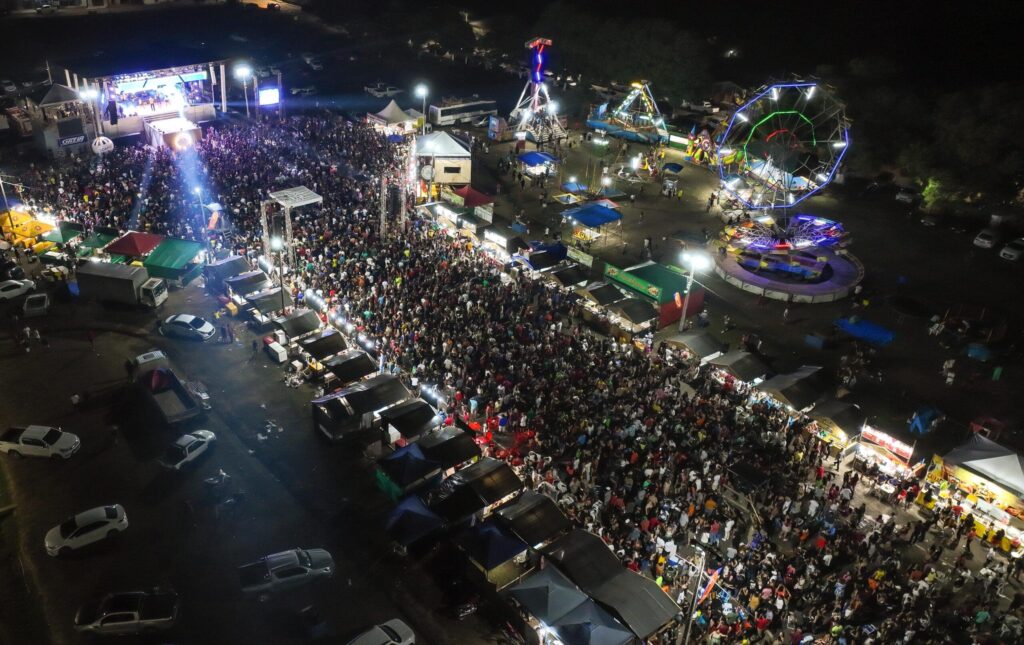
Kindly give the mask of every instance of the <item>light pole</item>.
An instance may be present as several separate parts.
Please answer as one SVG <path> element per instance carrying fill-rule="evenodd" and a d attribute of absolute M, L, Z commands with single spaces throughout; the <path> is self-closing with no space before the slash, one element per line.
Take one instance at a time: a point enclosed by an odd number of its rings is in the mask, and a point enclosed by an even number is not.
<path fill-rule="evenodd" d="M 194 194 L 197 196 L 197 200 L 200 210 L 200 221 L 202 229 L 202 233 L 207 250 L 207 254 L 211 256 L 211 248 L 208 230 L 208 224 L 206 214 L 206 208 L 203 202 L 202 193 L 202 188 L 196 185 L 193 189 Z"/>
<path fill-rule="evenodd" d="M 696 576 L 696 582 L 691 603 L 689 615 L 687 617 L 687 621 L 684 641 L 685 645 L 689 644 L 693 620 L 699 598 L 698 597 L 706 563 L 706 552 L 700 546 L 694 546 L 700 558 L 700 562 Z"/>
<path fill-rule="evenodd" d="M 425 127 L 427 118 L 426 107 L 426 100 L 429 93 L 428 87 L 425 84 L 419 83 L 414 90 L 415 96 L 422 99 L 422 114 L 423 122 L 421 128 L 421 134 L 425 134 Z"/>
<path fill-rule="evenodd" d="M 710 257 L 703 253 L 684 252 L 681 259 L 684 266 L 689 269 L 686 287 L 686 292 L 683 302 L 681 315 L 678 327 L 679 332 L 685 331 L 685 324 L 689 301 L 693 285 L 695 273 L 707 269 L 711 263 Z"/>
<path fill-rule="evenodd" d="M 283 315 L 285 308 L 285 301 L 283 279 L 283 258 L 284 242 L 280 237 L 275 236 L 271 238 L 271 249 L 277 253 L 277 267 L 279 275 L 279 288 L 281 300 L 281 310 Z"/>
<path fill-rule="evenodd" d="M 252 75 L 252 68 L 246 64 L 240 64 L 234 68 L 234 74 L 236 78 L 242 81 L 243 85 L 243 93 L 246 111 L 246 116 L 249 118 L 250 114 L 247 90 L 247 81 Z"/>
<path fill-rule="evenodd" d="M 99 119 L 96 107 L 96 100 L 100 95 L 98 90 L 90 88 L 86 88 L 79 92 L 79 96 L 88 103 L 89 102 L 91 114 L 94 120 L 94 138 L 100 136 Z"/>

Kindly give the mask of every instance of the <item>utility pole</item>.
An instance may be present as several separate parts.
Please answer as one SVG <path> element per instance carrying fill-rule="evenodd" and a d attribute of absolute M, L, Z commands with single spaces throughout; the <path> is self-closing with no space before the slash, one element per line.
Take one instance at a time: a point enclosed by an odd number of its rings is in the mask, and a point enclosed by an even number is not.
<path fill-rule="evenodd" d="M 277 74 L 277 82 L 279 93 L 278 102 L 278 106 L 279 118 L 283 120 L 285 116 L 284 107 L 284 91 L 281 71 L 279 70 Z"/>
<path fill-rule="evenodd" d="M 690 605 L 690 610 L 686 618 L 687 622 L 686 624 L 685 635 L 682 644 L 689 645 L 692 625 L 698 602 L 701 582 L 705 574 L 706 552 L 701 547 L 695 547 L 700 557 L 700 563 L 698 567 L 692 599 Z M 677 645 L 680 645 L 680 641 L 677 636 Z"/>

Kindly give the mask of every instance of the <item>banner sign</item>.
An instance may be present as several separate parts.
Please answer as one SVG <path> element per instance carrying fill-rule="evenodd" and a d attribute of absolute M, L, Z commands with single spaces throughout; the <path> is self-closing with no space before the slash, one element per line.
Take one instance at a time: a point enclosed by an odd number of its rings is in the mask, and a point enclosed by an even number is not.
<path fill-rule="evenodd" d="M 74 135 L 65 137 L 59 137 L 57 142 L 59 147 L 63 147 L 73 145 L 81 144 L 85 142 L 86 138 L 86 134 L 78 134 Z"/>
<path fill-rule="evenodd" d="M 618 282 L 659 302 L 661 302 L 662 288 L 639 278 L 624 271 L 610 264 L 606 264 L 605 268 L 604 275 Z"/>
<path fill-rule="evenodd" d="M 569 246 L 567 252 L 567 256 L 571 259 L 589 268 L 592 268 L 594 257 L 575 247 Z"/>

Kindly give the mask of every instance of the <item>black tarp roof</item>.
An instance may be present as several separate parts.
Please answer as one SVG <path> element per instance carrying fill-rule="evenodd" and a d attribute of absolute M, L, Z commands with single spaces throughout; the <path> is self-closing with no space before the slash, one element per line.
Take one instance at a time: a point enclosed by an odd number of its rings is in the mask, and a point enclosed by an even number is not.
<path fill-rule="evenodd" d="M 365 351 L 353 349 L 332 357 L 323 362 L 324 367 L 336 376 L 343 385 L 356 381 L 377 371 L 377 365 Z"/>
<path fill-rule="evenodd" d="M 435 489 L 428 493 L 428 506 L 448 521 L 458 521 L 524 488 L 522 482 L 509 465 L 502 461 L 485 457 L 451 476 Z"/>
<path fill-rule="evenodd" d="M 508 526 L 511 531 L 531 546 L 535 546 L 551 539 L 571 527 L 571 522 L 550 498 L 542 494 L 527 490 L 513 502 L 495 511 L 499 519 Z"/>
<path fill-rule="evenodd" d="M 292 305 L 291 295 L 287 292 L 278 287 L 274 287 L 259 292 L 246 294 L 245 298 L 251 307 L 258 310 L 265 315 L 282 310 L 282 309 Z"/>
<path fill-rule="evenodd" d="M 601 285 L 585 289 L 585 294 L 595 301 L 598 305 L 606 306 L 625 299 L 626 297 L 615 287 L 609 284 L 601 284 Z"/>
<path fill-rule="evenodd" d="M 205 276 L 216 284 L 220 284 L 227 279 L 246 273 L 249 267 L 248 263 L 243 257 L 235 255 L 231 255 L 220 260 L 207 264 L 204 269 Z"/>
<path fill-rule="evenodd" d="M 859 432 L 866 420 L 866 416 L 858 405 L 831 398 L 815 405 L 810 414 L 811 418 L 834 425 L 851 436 Z"/>
<path fill-rule="evenodd" d="M 378 467 L 399 487 L 404 488 L 424 478 L 440 473 L 441 469 L 438 462 L 427 459 L 417 444 L 413 443 L 402 447 L 379 461 Z"/>
<path fill-rule="evenodd" d="M 445 469 L 454 467 L 481 455 L 480 447 L 474 441 L 472 435 L 456 427 L 446 427 L 442 429 L 422 435 L 417 441 L 426 456 L 430 459 L 440 462 Z"/>
<path fill-rule="evenodd" d="M 422 501 L 416 495 L 410 495 L 397 505 L 388 516 L 386 527 L 389 533 L 400 543 L 409 546 L 418 540 L 444 528 L 444 521 L 435 513 L 426 507 Z"/>
<path fill-rule="evenodd" d="M 527 545 L 515 536 L 508 533 L 503 527 L 492 521 L 488 520 L 480 525 L 467 529 L 455 537 L 456 544 L 462 548 L 465 553 L 485 570 L 489 571 L 507 562 L 527 549 Z"/>
<path fill-rule="evenodd" d="M 689 331 L 687 332 L 677 333 L 664 339 L 666 343 L 683 346 L 701 359 L 722 352 L 727 345 L 719 339 L 704 331 Z"/>
<path fill-rule="evenodd" d="M 318 334 L 304 339 L 299 342 L 299 348 L 317 360 L 320 360 L 332 356 L 346 349 L 347 345 L 341 333 L 334 329 L 328 328 Z"/>
<path fill-rule="evenodd" d="M 617 617 L 635 634 L 642 639 L 646 639 L 674 620 L 680 609 L 655 581 L 627 569 L 621 569 L 617 575 L 594 589 L 585 590 L 590 596 Z"/>
<path fill-rule="evenodd" d="M 313 400 L 313 404 L 319 406 L 329 418 L 335 421 L 351 417 L 360 417 L 367 412 L 373 412 L 408 398 L 410 393 L 397 376 L 386 374 L 382 374 L 365 380 L 323 397 Z"/>
<path fill-rule="evenodd" d="M 412 439 L 441 425 L 441 418 L 435 409 L 422 399 L 418 398 L 400 403 L 388 409 L 381 414 L 383 421 L 391 425 L 406 439 Z"/>
<path fill-rule="evenodd" d="M 271 282 L 267 274 L 260 270 L 242 273 L 223 280 L 224 284 L 230 287 L 232 291 L 243 296 L 252 293 L 259 291 L 271 286 Z"/>
<path fill-rule="evenodd" d="M 550 273 L 561 284 L 566 287 L 570 287 L 582 284 L 588 279 L 588 272 L 581 268 L 580 265 L 573 264 L 568 266 L 554 270 Z"/>
<path fill-rule="evenodd" d="M 623 300 L 616 302 L 608 307 L 609 311 L 615 312 L 635 325 L 638 325 L 658 318 L 658 312 L 649 302 L 638 298 L 628 298 Z"/>
<path fill-rule="evenodd" d="M 552 561 L 575 583 L 585 592 L 589 594 L 591 589 L 595 589 L 621 572 L 623 568 L 619 560 L 603 541 L 597 536 L 581 529 L 576 529 L 558 538 L 540 550 Z"/>
<path fill-rule="evenodd" d="M 635 635 L 618 620 L 589 597 L 586 601 L 548 625 L 553 628 L 559 639 L 565 645 L 624 645 L 637 642 Z"/>
<path fill-rule="evenodd" d="M 554 625 L 555 621 L 589 600 L 570 580 L 555 567 L 549 567 L 536 571 L 508 590 L 508 595 L 512 597 L 533 616 L 546 625 Z"/>
<path fill-rule="evenodd" d="M 734 377 L 745 382 L 749 382 L 755 379 L 765 377 L 769 371 L 768 366 L 751 353 L 741 350 L 733 350 L 708 361 L 708 364 L 715 366 L 729 373 Z"/>
<path fill-rule="evenodd" d="M 820 366 L 803 366 L 793 372 L 774 376 L 755 386 L 760 390 L 769 394 L 778 400 L 797 410 L 803 410 L 820 399 L 825 392 L 825 388 L 820 384 Z"/>
<path fill-rule="evenodd" d="M 544 250 L 531 253 L 523 258 L 534 271 L 543 271 L 555 266 L 561 261 L 561 257 L 557 257 L 554 253 Z"/>
<path fill-rule="evenodd" d="M 289 338 L 295 338 L 317 330 L 321 325 L 321 321 L 317 313 L 309 309 L 297 309 L 290 315 L 286 317 L 275 319 L 275 323 L 285 334 Z"/>

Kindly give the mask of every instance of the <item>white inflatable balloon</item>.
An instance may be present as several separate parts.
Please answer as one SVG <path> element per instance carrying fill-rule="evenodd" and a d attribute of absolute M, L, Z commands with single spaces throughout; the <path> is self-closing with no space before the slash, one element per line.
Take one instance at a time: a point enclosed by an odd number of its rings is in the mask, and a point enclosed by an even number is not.
<path fill-rule="evenodd" d="M 101 136 L 93 140 L 91 146 L 94 153 L 98 155 L 102 155 L 111 152 L 114 148 L 114 144 L 111 139 Z"/>

